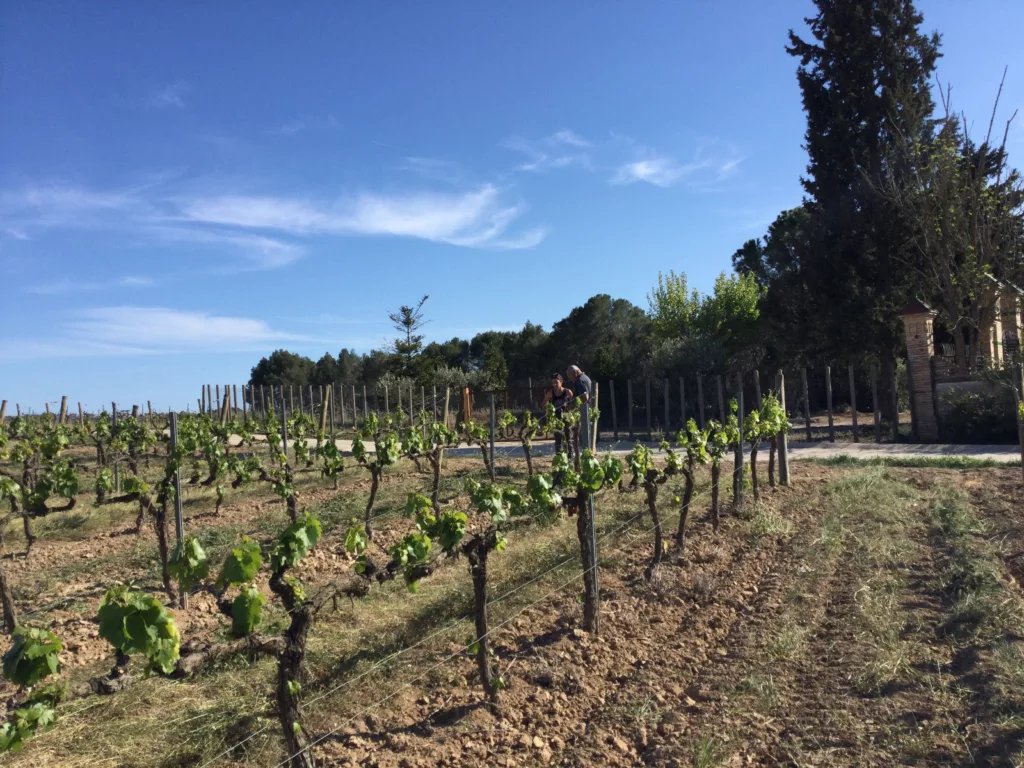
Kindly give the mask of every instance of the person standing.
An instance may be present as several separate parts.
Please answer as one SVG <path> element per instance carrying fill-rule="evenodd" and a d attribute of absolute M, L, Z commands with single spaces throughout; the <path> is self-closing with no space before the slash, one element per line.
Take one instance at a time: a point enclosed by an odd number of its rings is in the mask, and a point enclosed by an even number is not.
<path fill-rule="evenodd" d="M 592 392 L 592 381 L 577 365 L 570 365 L 567 370 L 567 376 L 575 396 L 571 402 L 578 406 L 590 401 Z M 578 462 L 580 452 L 581 424 L 577 424 L 573 432 L 573 442 L 576 448 Z M 577 472 L 579 467 L 577 463 Z"/>
<path fill-rule="evenodd" d="M 567 370 L 567 375 L 572 388 L 579 405 L 587 402 L 591 399 L 592 387 L 591 379 L 577 365 L 571 365 Z"/>
<path fill-rule="evenodd" d="M 556 415 L 560 417 L 573 397 L 573 391 L 564 386 L 563 379 L 560 374 L 554 373 L 551 379 L 551 389 L 545 393 L 544 406 L 549 402 L 554 406 Z M 554 435 L 556 454 L 562 450 L 563 440 L 568 452 L 570 460 L 572 457 L 572 442 L 569 438 L 569 429 L 566 425 L 564 429 L 556 431 Z"/>

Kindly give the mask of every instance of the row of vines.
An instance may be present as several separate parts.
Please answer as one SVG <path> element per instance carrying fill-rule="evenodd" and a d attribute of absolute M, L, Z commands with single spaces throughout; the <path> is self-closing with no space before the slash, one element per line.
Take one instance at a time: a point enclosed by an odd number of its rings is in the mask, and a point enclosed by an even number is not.
<path fill-rule="evenodd" d="M 497 426 L 501 436 L 520 440 L 528 468 L 525 485 L 466 480 L 462 505 L 438 503 L 445 452 L 461 445 L 478 446 L 490 475 L 489 430 L 469 421 L 453 429 L 422 414 L 417 420 L 370 415 L 352 444 L 351 461 L 370 478 L 365 512 L 343 532 L 345 549 L 352 555 L 353 569 L 309 594 L 294 569 L 317 545 L 323 534 L 320 521 L 302 507 L 295 480 L 298 473 L 317 473 L 334 483 L 348 467 L 339 449 L 310 416 L 298 413 L 280 421 L 271 413 L 256 435 L 257 422 L 221 421 L 204 414 L 179 416 L 175 444 L 166 425 L 133 417 L 84 420 L 70 428 L 47 419 L 19 417 L 0 427 L 0 497 L 7 511 L 0 523 L 0 555 L 4 546 L 3 533 L 17 520 L 23 527 L 28 557 L 36 540 L 32 522 L 46 515 L 74 508 L 84 487 L 85 464 L 68 455 L 73 444 L 95 450 L 92 488 L 95 506 L 117 502 L 137 504 L 136 533 L 149 521 L 155 530 L 166 601 L 124 583 L 111 585 L 97 608 L 98 635 L 112 646 L 111 672 L 90 682 L 93 692 L 111 695 L 129 685 L 131 658 L 142 658 L 146 674 L 172 675 L 178 662 L 181 639 L 169 606 L 186 609 L 188 594 L 211 593 L 230 627 L 232 642 L 250 656 L 276 658 L 275 709 L 291 766 L 312 767 L 315 737 L 302 726 L 303 670 L 308 635 L 324 609 L 342 596 L 362 600 L 381 584 L 401 578 L 411 593 L 448 562 L 465 561 L 473 585 L 475 633 L 467 648 L 475 656 L 487 705 L 497 709 L 505 682 L 492 668 L 487 612 L 489 559 L 504 549 L 508 536 L 532 526 L 551 526 L 567 516 L 576 516 L 584 580 L 584 624 L 589 631 L 598 631 L 597 560 L 587 502 L 612 488 L 624 492 L 643 489 L 655 536 L 653 554 L 644 575 L 650 581 L 660 567 L 666 546 L 658 506 L 658 494 L 670 479 L 682 479 L 676 547 L 682 553 L 698 467 L 711 468 L 711 523 L 717 532 L 720 519 L 720 467 L 731 452 L 739 457 L 749 442 L 752 493 L 759 496 L 758 451 L 761 442 L 770 442 L 768 482 L 774 484 L 775 439 L 789 427 L 776 398 L 771 395 L 739 425 L 735 407 L 724 423 L 710 421 L 702 430 L 691 420 L 660 456 L 638 443 L 625 463 L 610 455 L 600 457 L 579 445 L 580 410 L 573 407 L 559 414 L 551 406 L 543 416 L 504 414 Z M 49 630 L 21 623 L 0 559 L 0 597 L 5 625 L 13 641 L 3 660 L 3 676 L 18 687 L 0 731 L 0 750 L 19 750 L 28 738 L 53 727 L 68 689 L 60 668 L 61 639 Z M 289 524 L 267 545 L 243 536 L 220 563 L 212 563 L 195 535 L 184 536 L 171 548 L 167 529 L 174 514 L 176 478 L 181 484 L 214 488 L 217 514 L 228 490 L 262 483 L 279 497 L 288 511 Z M 404 506 L 412 528 L 397 542 L 385 548 L 373 528 L 374 508 L 384 472 L 405 458 L 431 478 L 425 493 L 410 492 Z M 532 453 L 533 441 L 558 432 L 568 436 L 567 451 L 554 454 L 548 474 L 536 470 Z M 264 635 L 261 624 L 268 599 L 276 599 L 288 616 L 282 634 Z M 733 474 L 733 505 L 742 504 L 745 483 L 740 460 Z M 118 493 L 111 468 L 125 470 Z M 271 597 L 258 587 L 264 577 Z"/>

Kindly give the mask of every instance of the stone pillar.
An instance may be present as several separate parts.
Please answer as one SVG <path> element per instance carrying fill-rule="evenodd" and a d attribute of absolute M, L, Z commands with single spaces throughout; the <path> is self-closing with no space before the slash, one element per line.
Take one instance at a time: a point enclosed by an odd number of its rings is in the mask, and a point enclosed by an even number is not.
<path fill-rule="evenodd" d="M 1009 346 L 1004 348 L 1004 356 L 1011 351 L 1020 348 L 1022 328 L 1021 306 L 1022 302 L 1020 296 L 1013 292 L 1007 290 L 999 298 L 999 311 L 1003 328 L 1003 339 L 1009 342 Z"/>
<path fill-rule="evenodd" d="M 908 388 L 911 400 L 913 427 L 916 439 L 922 442 L 936 442 L 939 437 L 938 421 L 936 413 L 931 360 L 934 348 L 933 322 L 937 312 L 919 301 L 913 301 L 902 314 L 907 346 Z"/>

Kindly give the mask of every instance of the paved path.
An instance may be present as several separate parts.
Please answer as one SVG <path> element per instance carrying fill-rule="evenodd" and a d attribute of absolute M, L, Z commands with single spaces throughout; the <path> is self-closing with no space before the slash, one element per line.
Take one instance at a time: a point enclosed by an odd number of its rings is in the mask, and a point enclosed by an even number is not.
<path fill-rule="evenodd" d="M 843 455 L 861 459 L 928 457 L 938 458 L 954 456 L 1008 463 L 1019 461 L 1021 456 L 1019 447 L 1011 445 L 886 444 L 841 442 L 841 443 L 790 441 L 789 451 L 791 460 L 833 458 Z M 617 455 L 627 454 L 633 449 L 634 441 L 620 440 L 616 441 L 602 441 L 597 445 L 600 453 L 612 452 Z M 495 442 L 496 457 L 521 458 L 523 454 L 520 442 Z M 474 446 L 463 446 L 445 451 L 448 456 L 472 457 L 480 455 L 480 449 Z M 551 455 L 554 451 L 553 441 L 545 440 L 535 444 L 531 453 L 536 456 Z M 345 454 L 351 454 L 352 440 L 336 440 L 336 446 Z M 656 453 L 660 453 L 659 442 L 643 442 Z M 373 450 L 373 442 L 367 441 L 366 446 L 369 451 Z M 232 436 L 232 444 L 238 445 L 237 436 Z M 315 440 L 308 439 L 309 446 L 315 446 Z M 762 450 L 767 458 L 767 444 Z M 257 436 L 258 442 L 266 439 L 262 436 Z"/>

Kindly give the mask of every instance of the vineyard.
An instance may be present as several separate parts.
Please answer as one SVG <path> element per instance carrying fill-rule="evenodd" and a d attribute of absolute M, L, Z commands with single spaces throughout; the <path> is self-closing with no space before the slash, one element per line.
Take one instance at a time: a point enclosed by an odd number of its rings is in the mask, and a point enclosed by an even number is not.
<path fill-rule="evenodd" d="M 757 409 L 745 413 L 732 401 L 726 418 L 688 426 L 658 447 L 639 443 L 625 456 L 591 451 L 596 408 L 502 414 L 492 424 L 436 421 L 431 412 L 367 414 L 350 444 L 327 437 L 327 412 L 233 418 L 231 413 L 62 418 L 17 416 L 0 427 L 0 492 L 4 506 L 0 592 L 7 635 L 3 668 L 7 714 L 0 736 L 7 760 L 28 765 L 345 765 L 722 764 L 734 758 L 771 765 L 817 749 L 795 723 L 817 716 L 811 732 L 833 728 L 817 702 L 796 702 L 784 716 L 786 697 L 830 690 L 805 685 L 825 651 L 821 632 L 858 639 L 853 668 L 826 664 L 824 674 L 882 723 L 886 692 L 912 678 L 914 663 L 999 637 L 999 654 L 986 650 L 1000 686 L 1014 682 L 1012 626 L 1024 616 L 1002 551 L 975 548 L 971 507 L 1009 510 L 1022 499 L 1012 470 L 986 470 L 998 483 L 939 469 L 927 480 L 897 470 L 837 469 L 802 463 L 792 472 L 784 449 L 789 423 L 775 394 L 766 393 Z M 916 644 L 891 634 L 895 595 L 914 588 L 906 578 L 915 524 L 936 554 L 931 561 L 936 591 L 948 590 L 941 569 L 959 555 L 974 569 L 949 597 L 959 627 L 936 650 L 934 637 Z M 841 747 L 839 763 L 856 764 L 906 749 L 907 730 Z M 973 748 L 1009 735 L 1013 721 L 966 734 Z M 564 433 L 569 453 L 534 455 L 533 443 Z M 494 437 L 520 442 L 523 459 L 494 457 Z M 1000 687 L 999 707 L 1017 695 Z M 845 633 L 840 621 L 864 622 Z"/>

